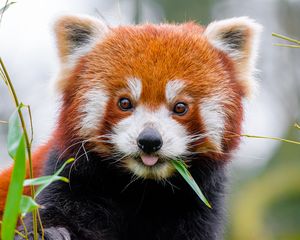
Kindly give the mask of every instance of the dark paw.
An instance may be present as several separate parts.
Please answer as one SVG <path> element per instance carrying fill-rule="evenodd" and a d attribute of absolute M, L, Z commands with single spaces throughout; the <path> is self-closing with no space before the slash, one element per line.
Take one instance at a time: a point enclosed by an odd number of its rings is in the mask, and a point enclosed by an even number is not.
<path fill-rule="evenodd" d="M 52 227 L 44 230 L 45 240 L 71 240 L 71 239 L 70 235 L 67 229 L 61 227 L 59 228 Z"/>
<path fill-rule="evenodd" d="M 52 228 L 48 228 L 44 229 L 44 240 L 71 240 L 71 238 L 69 232 L 64 228 L 60 228 L 50 227 Z M 34 236 L 33 232 L 29 232 L 27 237 L 26 239 L 30 240 L 34 240 Z M 15 235 L 15 240 L 24 240 L 23 236 L 19 235 Z M 38 240 L 42 240 L 42 236 L 40 232 L 38 235 Z M 23 232 L 22 234 L 24 234 Z"/>

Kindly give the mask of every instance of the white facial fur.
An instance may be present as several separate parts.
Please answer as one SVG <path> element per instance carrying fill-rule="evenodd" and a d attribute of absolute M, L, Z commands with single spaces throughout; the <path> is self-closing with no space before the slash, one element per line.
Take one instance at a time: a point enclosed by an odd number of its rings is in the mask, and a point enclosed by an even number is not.
<path fill-rule="evenodd" d="M 86 136 L 88 136 L 98 129 L 100 123 L 103 117 L 108 98 L 107 94 L 105 93 L 103 89 L 99 88 L 95 88 L 88 91 L 83 95 L 82 100 L 83 104 L 80 109 L 81 121 L 81 127 L 80 131 L 81 135 Z"/>
<path fill-rule="evenodd" d="M 131 95 L 135 101 L 139 101 L 138 100 L 140 97 L 142 90 L 142 84 L 140 79 L 133 77 L 127 79 L 128 87 L 130 91 Z"/>
<path fill-rule="evenodd" d="M 199 104 L 200 114 L 204 122 L 205 127 L 205 131 L 208 137 L 213 144 L 216 149 L 216 151 L 221 151 L 222 149 L 222 140 L 224 132 L 226 116 L 223 108 L 221 99 L 216 96 L 214 97 L 209 98 L 202 100 L 203 101 Z"/>
<path fill-rule="evenodd" d="M 179 80 L 171 80 L 173 81 L 169 81 L 166 86 L 166 98 L 167 102 L 172 103 L 179 93 L 183 90 L 184 86 L 185 85 L 183 81 Z"/>
<path fill-rule="evenodd" d="M 161 134 L 163 142 L 162 148 L 159 151 L 159 155 L 165 158 L 171 159 L 187 153 L 187 145 L 189 141 L 189 138 L 183 126 L 174 120 L 172 118 L 168 109 L 163 106 L 156 111 L 152 111 L 143 106 L 139 106 L 134 111 L 131 116 L 128 117 L 119 122 L 113 129 L 114 135 L 111 140 L 119 152 L 130 155 L 139 153 L 139 149 L 136 142 L 139 134 L 147 127 L 150 126 L 156 129 Z M 137 168 L 138 163 L 132 163 L 133 160 L 126 164 L 134 171 L 134 173 L 142 177 L 149 177 L 149 168 L 140 166 Z M 159 174 L 166 175 L 165 171 L 161 169 L 156 169 L 164 172 L 163 174 L 158 171 L 152 174 L 158 174 L 155 178 L 167 177 L 165 176 L 158 176 Z M 171 167 L 166 165 L 163 167 L 169 168 Z"/>
<path fill-rule="evenodd" d="M 147 127 L 155 128 L 161 135 L 163 142 L 162 148 L 160 149 L 158 153 L 161 158 L 170 159 L 178 157 L 187 153 L 187 149 L 190 139 L 184 127 L 172 118 L 170 111 L 163 105 L 156 110 L 151 110 L 142 105 L 138 105 L 130 116 L 120 121 L 113 129 L 113 136 L 111 141 L 119 152 L 123 155 L 128 155 L 130 156 L 139 154 L 140 150 L 137 145 L 137 139 L 140 133 Z M 174 170 L 170 162 L 166 162 L 158 166 L 148 167 L 144 166 L 135 159 L 129 157 L 124 160 L 125 165 L 138 176 L 142 177 L 159 179 L 168 177 Z M 166 87 L 166 97 L 167 101 L 172 102 L 185 85 L 181 80 L 173 80 L 168 83 Z M 128 83 L 128 88 L 134 101 L 138 101 L 141 95 L 142 89 L 142 83 L 138 78 L 132 77 L 127 79 Z"/>
<path fill-rule="evenodd" d="M 163 164 L 157 166 L 149 167 L 145 166 L 132 157 L 140 154 L 141 152 L 137 144 L 137 139 L 140 133 L 147 127 L 155 128 L 161 135 L 163 142 L 162 147 L 157 154 L 164 159 L 173 159 L 188 154 L 188 144 L 192 142 L 192 137 L 188 135 L 185 127 L 172 118 L 170 110 L 164 105 L 155 110 L 151 110 L 142 105 L 138 105 L 134 110 L 130 116 L 122 120 L 114 126 L 110 141 L 118 152 L 129 157 L 123 159 L 125 166 L 138 176 L 146 178 L 162 179 L 170 176 L 174 170 L 171 164 L 167 161 Z M 226 117 L 223 105 L 224 99 L 217 95 L 204 99 L 199 104 L 199 112 L 204 122 L 206 136 L 212 141 L 217 151 L 221 151 Z M 100 124 L 103 117 L 106 106 L 108 100 L 108 96 L 102 88 L 95 88 L 87 92 L 83 97 L 83 105 L 80 109 L 81 121 L 81 135 L 88 136 L 94 135 Z M 171 103 L 175 101 L 177 96 L 184 89 L 184 82 L 179 80 L 172 80 L 167 83 L 165 93 L 167 101 Z M 128 85 L 128 90 L 133 99 L 138 102 L 142 92 L 142 82 L 138 78 L 132 77 L 127 79 Z"/>
<path fill-rule="evenodd" d="M 138 106 L 135 110 L 132 115 L 124 119 L 117 124 L 114 129 L 115 136 L 112 140 L 117 147 L 119 151 L 126 154 L 130 154 L 135 153 L 139 151 L 136 141 L 137 138 L 144 128 L 150 126 L 158 130 L 162 137 L 163 141 L 163 145 L 160 150 L 160 154 L 166 157 L 176 157 L 186 153 L 186 145 L 188 141 L 187 134 L 183 126 L 171 118 L 169 111 L 166 107 L 162 107 L 156 111 L 152 111 L 142 106 Z"/>
<path fill-rule="evenodd" d="M 130 116 L 122 120 L 113 128 L 111 142 L 115 147 L 118 152 L 129 157 L 123 159 L 125 166 L 138 176 L 146 178 L 162 179 L 170 176 L 174 170 L 172 166 L 168 161 L 164 164 L 158 166 L 148 167 L 134 159 L 131 156 L 140 154 L 140 150 L 137 145 L 137 139 L 140 133 L 147 127 L 153 127 L 161 134 L 163 142 L 162 148 L 158 152 L 160 157 L 168 159 L 176 158 L 183 155 L 187 154 L 188 150 L 188 145 L 192 140 L 183 126 L 172 118 L 171 113 L 163 104 L 158 110 L 151 110 L 142 105 L 138 105 Z M 216 94 L 210 98 L 204 99 L 199 103 L 199 113 L 204 121 L 205 133 L 213 144 L 217 151 L 222 151 L 222 140 L 224 132 L 226 117 L 223 105 L 224 99 Z M 86 100 L 92 101 L 84 107 L 86 113 L 90 110 L 95 114 L 87 114 L 84 119 L 84 124 L 91 130 L 95 123 L 99 123 L 99 118 L 101 114 L 99 110 L 104 108 L 107 98 L 103 91 L 93 92 L 86 94 Z M 171 103 L 175 101 L 179 93 L 183 90 L 185 83 L 180 80 L 171 80 L 166 84 L 165 94 L 167 102 Z M 131 77 L 127 79 L 128 85 L 128 90 L 133 99 L 138 102 L 142 92 L 142 82 L 137 78 Z M 98 95 L 96 98 L 93 94 Z"/>

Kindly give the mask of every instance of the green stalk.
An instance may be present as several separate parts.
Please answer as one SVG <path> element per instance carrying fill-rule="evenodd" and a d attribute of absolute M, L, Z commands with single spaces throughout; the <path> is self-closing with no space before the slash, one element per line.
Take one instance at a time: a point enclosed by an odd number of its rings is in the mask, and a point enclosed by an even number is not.
<path fill-rule="evenodd" d="M 30 178 L 34 178 L 33 172 L 33 168 L 31 150 L 31 142 L 29 139 L 27 130 L 24 118 L 21 109 L 19 108 L 20 104 L 15 90 L 8 73 L 3 62 L 1 56 L 0 58 L 0 63 L 5 75 L 5 82 L 7 85 L 14 101 L 16 108 L 18 108 L 18 113 L 21 124 L 24 134 L 27 152 L 29 164 L 29 172 Z M 37 210 L 33 210 L 33 222 L 34 240 L 37 240 L 38 235 L 37 226 Z M 34 186 L 30 186 L 32 198 L 33 197 L 34 199 L 35 195 L 35 191 Z"/>
<path fill-rule="evenodd" d="M 290 42 L 296 43 L 296 44 L 300 45 L 300 41 L 295 39 L 293 39 L 283 35 L 275 33 L 272 33 L 272 36 L 285 40 L 289 41 Z"/>
<path fill-rule="evenodd" d="M 267 139 L 280 141 L 284 142 L 289 143 L 300 145 L 300 142 L 299 141 L 295 141 L 287 139 L 280 138 L 274 137 L 262 136 L 252 135 L 246 134 L 242 134 L 239 136 L 245 137 L 252 138 Z"/>
<path fill-rule="evenodd" d="M 274 44 L 274 46 L 284 47 L 293 48 L 300 48 L 300 45 L 286 44 Z"/>
<path fill-rule="evenodd" d="M 26 238 L 26 240 L 28 240 L 28 236 L 27 238 L 28 234 L 28 231 L 26 226 L 24 222 L 22 217 L 20 217 L 20 221 L 24 229 L 25 234 Z"/>
<path fill-rule="evenodd" d="M 25 235 L 20 232 L 16 230 L 15 231 L 16 235 L 17 234 L 26 240 L 28 240 L 28 239 L 27 235 Z M 0 221 L 0 225 L 2 225 L 2 221 Z M 0 227 L 0 229 L 1 229 L 1 228 Z"/>

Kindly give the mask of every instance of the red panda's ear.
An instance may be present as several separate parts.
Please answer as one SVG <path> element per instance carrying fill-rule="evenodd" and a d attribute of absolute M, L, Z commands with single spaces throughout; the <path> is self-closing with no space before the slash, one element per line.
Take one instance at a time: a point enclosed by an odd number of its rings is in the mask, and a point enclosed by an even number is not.
<path fill-rule="evenodd" d="M 250 96 L 255 88 L 255 80 L 254 76 L 255 72 L 255 66 L 257 51 L 258 42 L 262 26 L 257 23 L 253 20 L 247 17 L 241 17 L 237 18 L 233 18 L 225 20 L 218 21 L 210 23 L 205 29 L 204 34 L 212 45 L 216 48 L 224 52 L 234 61 L 238 79 L 243 87 L 245 96 Z"/>
<path fill-rule="evenodd" d="M 108 27 L 98 19 L 86 16 L 65 16 L 58 19 L 55 24 L 54 28 L 56 36 L 59 54 L 63 67 L 72 67 L 77 60 L 91 50 L 94 45 L 98 42 L 106 35 L 108 31 Z"/>

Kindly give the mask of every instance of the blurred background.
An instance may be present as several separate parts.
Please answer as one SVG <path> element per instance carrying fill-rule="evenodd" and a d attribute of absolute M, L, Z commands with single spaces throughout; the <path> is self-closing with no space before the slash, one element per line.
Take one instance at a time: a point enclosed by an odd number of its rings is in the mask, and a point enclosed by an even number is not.
<path fill-rule="evenodd" d="M 169 22 L 195 21 L 204 25 L 214 20 L 245 15 L 255 19 L 265 27 L 260 46 L 260 57 L 258 62 L 260 91 L 252 101 L 245 102 L 246 110 L 244 133 L 255 135 L 281 137 L 300 140 L 300 131 L 293 127 L 294 122 L 300 121 L 300 49 L 295 49 L 273 46 L 282 41 L 271 36 L 272 32 L 280 33 L 300 40 L 300 0 L 250 0 L 246 1 L 232 0 L 113 0 L 43 0 L 18 0 L 4 13 L 0 28 L 0 55 L 4 61 L 16 88 L 17 93 L 22 102 L 31 106 L 33 114 L 34 128 L 34 146 L 41 144 L 50 134 L 55 121 L 57 102 L 51 83 L 58 69 L 58 62 L 52 28 L 52 24 L 56 17 L 68 13 L 89 14 L 104 20 L 110 25 Z M 226 239 L 235 240 L 261 239 L 266 240 L 300 240 L 300 145 L 289 144 L 270 140 L 245 138 L 235 156 L 229 169 L 231 182 L 227 204 L 228 212 L 228 222 L 226 230 Z M 0 80 L 0 120 L 7 120 L 13 111 L 13 105 L 5 85 Z M 0 169 L 11 164 L 6 151 L 7 124 L 0 124 Z M 0 0 L 0 8 L 5 5 L 6 0 Z"/>

